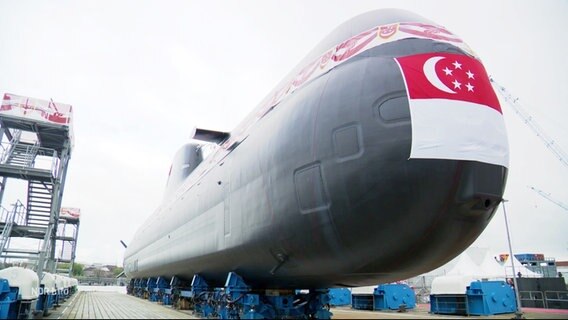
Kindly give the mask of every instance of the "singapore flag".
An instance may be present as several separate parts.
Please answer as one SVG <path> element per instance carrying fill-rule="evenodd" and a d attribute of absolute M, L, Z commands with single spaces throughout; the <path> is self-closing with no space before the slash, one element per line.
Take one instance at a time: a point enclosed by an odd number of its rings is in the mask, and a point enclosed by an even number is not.
<path fill-rule="evenodd" d="M 508 167 L 509 160 L 508 141 L 502 112 L 499 102 L 481 62 L 467 55 L 444 53 L 428 53 L 395 58 L 400 68 L 404 78 L 410 106 L 412 131 L 412 142 L 410 158 L 424 158 L 470 160 L 499 165 Z"/>

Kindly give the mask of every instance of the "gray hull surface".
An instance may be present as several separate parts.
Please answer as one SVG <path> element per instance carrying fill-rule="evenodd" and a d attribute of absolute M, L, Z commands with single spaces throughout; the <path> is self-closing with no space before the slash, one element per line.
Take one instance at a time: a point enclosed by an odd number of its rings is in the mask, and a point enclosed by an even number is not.
<path fill-rule="evenodd" d="M 403 77 L 393 57 L 432 52 L 465 53 L 450 44 L 427 39 L 404 39 L 370 49 L 314 79 L 288 96 L 263 116 L 250 130 L 245 139 L 227 147 L 231 150 L 225 156 L 208 158 L 199 166 L 209 166 L 206 172 L 195 170 L 191 175 L 196 182 L 168 199 L 136 234 L 125 255 L 125 270 L 133 278 L 175 276 L 190 279 L 198 273 L 215 286 L 222 286 L 229 271 L 235 271 L 251 285 L 260 288 L 316 288 L 369 285 L 407 278 L 436 268 L 459 254 L 479 236 L 491 219 L 503 194 L 507 173 L 503 166 L 473 161 L 441 159 L 410 159 L 412 131 L 408 100 Z M 355 18 L 333 32 L 314 52 L 319 52 L 375 25 L 401 21 L 429 22 L 406 11 L 375 11 Z"/>

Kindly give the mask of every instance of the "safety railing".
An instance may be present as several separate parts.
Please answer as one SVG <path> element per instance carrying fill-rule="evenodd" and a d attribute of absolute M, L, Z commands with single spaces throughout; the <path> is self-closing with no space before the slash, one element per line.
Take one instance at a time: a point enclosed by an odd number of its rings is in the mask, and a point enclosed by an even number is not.
<path fill-rule="evenodd" d="M 59 174 L 60 160 L 58 154 L 56 150 L 51 150 L 53 151 L 52 155 L 51 168 L 52 177 L 57 178 L 58 178 Z"/>
<path fill-rule="evenodd" d="M 0 145 L 0 164 L 13 166 L 19 168 L 49 170 L 53 178 L 58 177 L 59 164 L 60 160 L 58 157 L 58 152 L 53 149 L 40 147 L 36 144 L 24 145 L 16 143 L 6 142 L 1 144 Z M 14 162 L 11 160 L 15 159 L 15 151 L 17 146 L 19 154 L 19 156 L 22 161 Z"/>
<path fill-rule="evenodd" d="M 12 229 L 15 224 L 23 224 L 24 220 L 25 208 L 23 204 L 19 200 L 13 205 L 13 209 L 11 211 L 1 206 L 0 215 L 0 221 L 4 224 L 0 238 L 0 253 L 3 253 L 4 251 L 9 245 L 11 234 Z"/>
<path fill-rule="evenodd" d="M 21 225 L 25 224 L 27 211 L 25 205 L 19 200 L 18 199 L 14 205 L 13 203 L 14 218 L 14 222 L 19 225 Z"/>
<path fill-rule="evenodd" d="M 545 306 L 546 308 L 559 309 L 566 309 L 568 306 L 568 291 L 545 291 L 544 294 L 545 302 Z"/>
<path fill-rule="evenodd" d="M 12 222 L 18 225 L 23 225 L 25 222 L 26 207 L 24 205 L 19 199 L 12 205 L 13 209 L 9 210 L 2 206 L 0 206 L 0 223 L 5 223 Z"/>
<path fill-rule="evenodd" d="M 9 128 L 8 131 L 9 129 L 12 136 L 12 140 L 11 138 L 10 143 L 14 144 L 15 142 L 20 141 L 22 133 L 22 130 L 14 129 L 10 130 Z"/>
<path fill-rule="evenodd" d="M 0 216 L 1 221 L 4 225 L 2 229 L 2 231 L 0 235 L 0 252 L 3 252 L 7 244 L 8 244 L 11 231 L 13 225 L 13 221 L 14 213 L 10 211 L 3 207 L 1 207 L 0 210 L 1 211 Z"/>
<path fill-rule="evenodd" d="M 515 277 L 519 278 L 519 272 L 523 278 L 540 278 L 544 276 L 549 276 L 548 273 L 547 267 L 541 266 L 524 266 L 532 273 L 528 274 L 524 273 L 520 271 L 518 266 L 515 266 L 516 272 L 515 276 L 514 274 L 511 266 L 505 266 L 505 275 L 504 275 L 506 279 Z"/>
<path fill-rule="evenodd" d="M 66 219 L 59 219 L 58 221 L 57 236 L 59 237 L 74 238 L 76 233 L 77 233 L 78 225 L 74 223 L 68 223 Z"/>
<path fill-rule="evenodd" d="M 5 223 L 9 221 L 10 219 L 10 211 L 4 207 L 2 206 L 0 206 L 0 223 Z"/>
<path fill-rule="evenodd" d="M 519 291 L 519 295 L 521 303 L 521 306 L 525 307 L 542 308 L 546 308 L 546 304 L 543 292 L 539 291 Z"/>
<path fill-rule="evenodd" d="M 17 129 L 8 129 L 12 137 L 9 142 L 3 143 L 1 147 L 2 152 L 2 156 L 0 158 L 0 163 L 4 163 L 9 155 L 12 154 L 13 150 L 15 146 L 21 139 L 22 131 Z"/>

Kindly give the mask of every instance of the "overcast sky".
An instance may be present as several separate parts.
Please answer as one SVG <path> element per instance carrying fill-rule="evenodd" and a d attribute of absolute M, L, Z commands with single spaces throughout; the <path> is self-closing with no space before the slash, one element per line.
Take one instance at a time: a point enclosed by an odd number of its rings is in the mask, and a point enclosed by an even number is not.
<path fill-rule="evenodd" d="M 0 1 L 0 91 L 71 104 L 74 108 L 75 141 L 62 205 L 81 208 L 82 217 L 77 254 L 77 261 L 122 264 L 123 250 L 118 240 L 130 241 L 135 231 L 161 202 L 171 159 L 178 148 L 189 139 L 192 126 L 229 131 L 325 36 L 346 19 L 370 10 L 393 7 L 411 10 L 447 28 L 461 37 L 480 57 L 488 72 L 518 98 L 529 112 L 559 146 L 568 151 L 568 62 L 568 1 L 218 1 Z M 568 204 L 568 171 L 517 116 L 507 104 L 504 110 L 511 152 L 510 172 L 505 196 L 514 246 L 516 252 L 536 252 L 568 261 L 568 211 L 562 209 L 527 188 L 529 184 L 550 193 L 557 200 Z M 489 247 L 496 252 L 507 251 L 503 214 L 501 208 L 475 245 Z M 10 180 L 3 205 L 7 207 L 16 197 L 25 200 L 26 194 L 20 183 Z"/>

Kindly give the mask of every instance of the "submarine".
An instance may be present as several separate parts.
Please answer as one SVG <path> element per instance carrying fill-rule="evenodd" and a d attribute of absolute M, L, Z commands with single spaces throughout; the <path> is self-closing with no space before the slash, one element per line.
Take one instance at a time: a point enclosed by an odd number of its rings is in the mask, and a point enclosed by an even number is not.
<path fill-rule="evenodd" d="M 237 273 L 254 289 L 282 289 L 348 287 L 372 285 L 404 279 L 432 270 L 451 260 L 474 242 L 491 220 L 502 198 L 507 178 L 509 155 L 506 129 L 501 108 L 481 60 L 462 39 L 442 26 L 412 12 L 396 9 L 381 9 L 361 14 L 341 24 L 317 45 L 259 104 L 239 125 L 229 132 L 195 128 L 192 141 L 181 147 L 174 157 L 162 203 L 137 231 L 125 251 L 124 264 L 126 275 L 133 279 L 156 277 L 191 279 L 198 274 L 213 287 L 223 287 L 229 272 Z"/>

